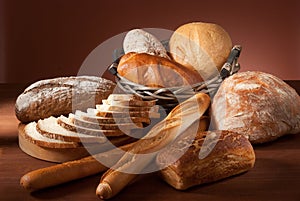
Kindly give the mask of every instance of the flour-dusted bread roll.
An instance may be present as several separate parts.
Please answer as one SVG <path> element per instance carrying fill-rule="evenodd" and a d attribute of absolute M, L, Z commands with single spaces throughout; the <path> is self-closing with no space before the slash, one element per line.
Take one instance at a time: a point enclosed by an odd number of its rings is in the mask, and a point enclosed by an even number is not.
<path fill-rule="evenodd" d="M 216 128 L 224 130 L 232 130 L 244 135 L 249 136 L 249 140 L 253 143 L 262 143 L 274 140 L 283 135 L 288 134 L 295 134 L 300 132 L 300 97 L 294 89 L 278 78 L 269 74 L 261 72 L 252 72 L 251 71 L 238 73 L 224 80 L 214 98 L 212 106 L 212 113 Z"/>
<path fill-rule="evenodd" d="M 228 57 L 232 48 L 232 42 L 230 37 L 228 33 L 220 26 L 216 24 L 210 23 L 196 22 L 181 25 L 172 35 L 169 42 L 171 57 L 177 62 L 183 65 L 197 70 L 205 80 L 210 78 L 216 76 Z"/>
<path fill-rule="evenodd" d="M 130 31 L 126 34 L 126 35 L 123 42 L 123 47 L 125 54 L 130 52 L 143 53 L 147 53 L 153 55 L 169 58 L 169 57 L 165 48 L 162 44 L 156 37 L 149 33 L 141 29 L 134 29 Z"/>
<path fill-rule="evenodd" d="M 199 73 L 168 59 L 161 57 L 144 53 L 126 53 L 121 59 L 117 68 L 117 70 L 120 75 L 133 82 L 144 85 L 154 87 L 172 87 L 176 86 L 191 85 L 203 81 Z"/>
<path fill-rule="evenodd" d="M 16 101 L 15 108 L 16 115 L 19 120 L 24 123 L 34 121 L 52 116 L 57 116 L 71 113 L 74 109 L 83 110 L 89 107 L 93 107 L 97 104 L 101 103 L 102 99 L 106 99 L 113 91 L 116 85 L 111 81 L 103 78 L 92 76 L 79 76 L 75 77 L 61 77 L 37 81 L 25 89 L 23 93 L 19 95 Z"/>
<path fill-rule="evenodd" d="M 246 137 L 230 131 L 202 131 L 198 130 L 197 135 L 192 133 L 196 131 L 193 128 L 194 124 L 165 149 L 159 153 L 156 159 L 157 164 L 163 169 L 159 173 L 165 181 L 178 190 L 183 190 L 200 184 L 212 182 L 232 176 L 247 171 L 253 167 L 255 162 L 255 153 L 250 143 Z M 178 158 L 178 156 L 182 156 L 174 162 L 174 158 Z"/>

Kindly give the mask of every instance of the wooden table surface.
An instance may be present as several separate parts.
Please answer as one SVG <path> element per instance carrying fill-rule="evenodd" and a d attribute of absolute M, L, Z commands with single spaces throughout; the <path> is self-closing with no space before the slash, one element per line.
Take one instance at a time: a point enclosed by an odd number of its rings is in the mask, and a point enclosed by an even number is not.
<path fill-rule="evenodd" d="M 255 150 L 257 159 L 254 168 L 246 173 L 210 184 L 203 185 L 195 187 L 183 192 L 175 190 L 165 183 L 154 173 L 140 176 L 137 180 L 125 189 L 117 196 L 110 200 L 134 200 L 153 201 L 151 200 L 164 201 L 168 200 L 177 201 L 192 201 L 196 200 L 207 201 L 225 201 L 229 200 L 233 201 L 237 200 L 248 201 L 257 200 L 300 201 L 300 134 L 298 135 L 289 135 L 281 138 L 271 143 L 255 146 Z M 21 151 L 18 146 L 17 128 L 18 122 L 14 115 L 14 103 L 17 96 L 24 89 L 24 85 L 12 84 L 0 84 L 0 200 L 5 201 L 10 200 L 14 201 L 49 200 L 78 200 L 82 201 L 99 200 L 95 194 L 95 189 L 98 184 L 101 174 L 96 175 L 30 194 L 21 188 L 19 184 L 20 177 L 29 171 L 48 166 L 54 164 L 52 163 L 32 158 Z M 288 83 L 296 89 L 300 95 L 300 81 L 289 81 Z"/>

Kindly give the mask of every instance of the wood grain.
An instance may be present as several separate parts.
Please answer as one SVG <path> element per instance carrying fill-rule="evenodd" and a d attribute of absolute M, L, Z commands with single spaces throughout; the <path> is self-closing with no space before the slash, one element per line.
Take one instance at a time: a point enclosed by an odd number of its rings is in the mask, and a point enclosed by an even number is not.
<path fill-rule="evenodd" d="M 254 147 L 257 159 L 254 168 L 247 173 L 226 179 L 210 184 L 195 187 L 183 192 L 174 189 L 165 183 L 154 173 L 139 176 L 135 182 L 130 185 L 117 196 L 111 200 L 134 201 L 136 200 L 151 201 L 155 200 L 164 201 L 170 200 L 175 201 L 190 200 L 221 201 L 248 201 L 253 200 L 258 201 L 262 200 L 283 201 L 281 200 L 295 201 L 300 200 L 300 193 L 299 189 L 300 183 L 300 135 L 288 135 L 273 142 Z M 18 122 L 14 116 L 14 101 L 22 86 L 18 85 L 0 85 L 0 190 L 1 200 L 7 201 L 24 200 L 28 201 L 45 200 L 75 200 L 86 201 L 99 200 L 94 193 L 97 186 L 101 175 L 96 175 L 30 194 L 19 186 L 19 181 L 22 175 L 28 172 L 42 167 L 46 167 L 54 163 L 39 160 L 29 156 L 21 151 L 18 146 L 17 131 Z M 289 84 L 300 91 L 300 81 L 290 81 Z"/>

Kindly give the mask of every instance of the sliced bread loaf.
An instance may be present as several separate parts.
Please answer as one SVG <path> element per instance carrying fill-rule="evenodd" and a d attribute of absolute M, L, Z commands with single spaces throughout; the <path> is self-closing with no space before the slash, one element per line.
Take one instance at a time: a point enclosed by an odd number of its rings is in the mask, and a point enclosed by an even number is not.
<path fill-rule="evenodd" d="M 136 95 L 132 94 L 110 94 L 107 99 L 107 100 L 112 101 L 137 101 L 135 100 L 143 101 L 142 98 Z"/>
<path fill-rule="evenodd" d="M 87 111 L 88 114 L 94 115 L 102 117 L 120 118 L 140 117 L 153 118 L 160 118 L 160 113 L 156 112 L 140 111 L 131 111 L 127 112 L 109 111 L 99 110 L 92 108 L 88 108 Z"/>
<path fill-rule="evenodd" d="M 137 111 L 154 112 L 158 112 L 159 106 L 157 105 L 151 107 L 147 107 L 131 106 L 127 106 L 109 105 L 103 104 L 101 105 L 96 105 L 96 109 L 100 111 L 104 111 L 119 112 L 132 112 Z"/>
<path fill-rule="evenodd" d="M 36 122 L 32 122 L 25 125 L 26 124 L 20 124 L 19 127 L 19 134 L 27 140 L 33 144 L 35 144 L 43 147 L 54 148 L 73 148 L 80 147 L 83 145 L 79 142 L 68 142 L 57 139 L 49 138 L 43 135 L 35 128 L 37 128 L 37 124 Z"/>
<path fill-rule="evenodd" d="M 137 129 L 142 128 L 142 124 L 141 123 L 137 123 L 140 125 L 133 124 L 127 123 L 129 124 L 119 124 L 121 125 L 113 124 L 98 124 L 98 128 L 94 129 L 93 129 L 89 127 L 84 127 L 76 125 L 72 122 L 72 119 L 62 116 L 60 116 L 57 120 L 58 124 L 64 128 L 71 131 L 75 132 L 79 132 L 83 133 L 88 132 L 101 132 L 104 134 L 109 134 L 106 136 L 119 136 L 119 134 L 123 135 L 125 131 L 127 133 L 134 129 Z M 112 134 L 114 130 L 116 134 Z"/>
<path fill-rule="evenodd" d="M 104 99 L 106 100 L 102 100 L 102 103 L 106 105 L 123 106 L 128 106 L 145 107 L 151 107 L 155 105 L 156 105 L 156 101 L 155 100 L 151 101 L 132 100 L 127 101 L 125 100 L 112 100 Z"/>
<path fill-rule="evenodd" d="M 150 124 L 151 121 L 150 118 L 146 117 L 133 117 L 127 118 L 129 117 L 124 118 L 106 117 L 100 117 L 93 114 L 86 113 L 81 111 L 76 111 L 74 117 L 75 119 L 79 121 L 81 120 L 98 124 L 112 124 L 131 123 L 143 123 Z"/>
<path fill-rule="evenodd" d="M 57 118 L 53 117 L 50 117 L 45 119 L 37 121 L 37 130 L 43 135 L 49 138 L 56 139 L 64 141 L 79 142 L 93 143 L 94 142 L 100 143 L 104 143 L 108 140 L 107 139 L 103 134 L 102 132 L 91 131 L 89 134 L 84 134 L 81 132 L 75 132 L 64 128 L 58 124 Z"/>

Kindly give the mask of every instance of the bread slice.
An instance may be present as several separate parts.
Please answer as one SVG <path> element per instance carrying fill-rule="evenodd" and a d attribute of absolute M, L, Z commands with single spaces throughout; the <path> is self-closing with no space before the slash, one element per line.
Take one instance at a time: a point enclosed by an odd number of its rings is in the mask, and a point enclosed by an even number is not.
<path fill-rule="evenodd" d="M 110 105 L 106 105 L 102 104 L 100 105 L 96 105 L 96 109 L 100 111 L 104 111 L 119 112 L 132 112 L 137 111 L 154 112 L 158 112 L 159 108 L 159 106 L 158 105 L 150 107 L 146 107 L 128 106 L 124 106 Z"/>
<path fill-rule="evenodd" d="M 88 108 L 87 111 L 88 114 L 94 115 L 102 117 L 120 118 L 140 117 L 153 118 L 160 118 L 160 113 L 156 112 L 140 111 L 135 111 L 123 112 L 98 110 L 93 108 Z"/>
<path fill-rule="evenodd" d="M 111 138 L 105 143 L 97 144 L 99 143 L 89 143 L 67 142 L 63 141 L 46 137 L 40 134 L 36 129 L 36 122 L 32 122 L 28 124 L 19 124 L 18 129 L 18 136 L 19 146 L 22 151 L 31 156 L 37 158 L 48 161 L 61 163 L 62 162 L 79 159 L 89 155 L 98 153 L 106 151 L 111 149 L 117 147 L 136 141 L 137 139 L 128 136 L 116 137 Z"/>
<path fill-rule="evenodd" d="M 137 100 L 142 101 L 142 98 L 136 95 L 132 94 L 110 94 L 107 99 L 107 100 L 112 101 L 110 100 L 115 101 L 126 101 Z"/>
<path fill-rule="evenodd" d="M 37 121 L 37 130 L 43 135 L 49 138 L 56 139 L 64 141 L 78 142 L 82 142 L 91 143 L 91 142 L 104 143 L 108 140 L 107 139 L 101 132 L 92 132 L 88 133 L 91 135 L 85 134 L 81 132 L 76 132 L 68 130 L 64 128 L 58 124 L 57 118 L 53 117 L 50 117 L 45 119 Z"/>
<path fill-rule="evenodd" d="M 150 118 L 146 117 L 135 117 L 125 118 L 107 117 L 100 117 L 93 114 L 89 114 L 78 110 L 78 111 L 75 112 L 74 118 L 79 122 L 79 121 L 83 121 L 91 123 L 100 124 L 113 124 L 132 123 L 141 123 L 150 124 L 151 122 Z"/>
<path fill-rule="evenodd" d="M 119 124 L 121 125 L 115 124 L 98 124 L 98 128 L 94 129 L 89 127 L 84 127 L 76 125 L 72 122 L 72 119 L 62 116 L 60 116 L 57 120 L 58 124 L 64 128 L 68 130 L 76 132 L 77 131 L 86 132 L 95 131 L 95 132 L 99 131 L 104 133 L 107 131 L 111 131 L 115 130 L 117 134 L 120 133 L 123 135 L 123 131 L 127 133 L 134 129 L 138 129 L 143 127 L 142 123 L 139 123 L 139 125 L 133 124 L 127 123 L 129 124 Z"/>
<path fill-rule="evenodd" d="M 156 100 L 149 101 L 133 100 L 126 101 L 118 100 L 110 100 L 106 99 L 101 102 L 105 105 L 123 106 L 127 106 L 144 107 L 151 107 L 155 105 L 156 105 Z"/>
<path fill-rule="evenodd" d="M 19 135 L 20 135 L 33 144 L 34 144 L 38 145 L 42 147 L 53 148 L 73 148 L 80 147 L 83 145 L 79 142 L 68 142 L 57 139 L 51 138 L 49 138 L 41 134 L 37 129 L 37 124 L 36 122 L 32 122 L 26 125 L 22 124 L 19 125 Z"/>
<path fill-rule="evenodd" d="M 91 122 L 80 119 L 76 116 L 74 114 L 70 114 L 68 118 L 69 119 L 68 121 L 76 126 L 93 129 L 104 130 L 104 129 L 111 130 L 117 130 L 121 128 L 125 129 L 142 128 L 143 128 L 143 123 L 141 122 L 134 123 L 134 122 L 116 123 L 102 123 L 102 124 L 96 121 L 97 122 Z"/>

